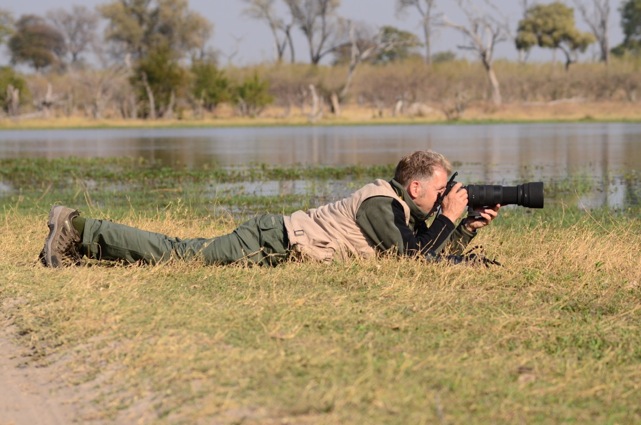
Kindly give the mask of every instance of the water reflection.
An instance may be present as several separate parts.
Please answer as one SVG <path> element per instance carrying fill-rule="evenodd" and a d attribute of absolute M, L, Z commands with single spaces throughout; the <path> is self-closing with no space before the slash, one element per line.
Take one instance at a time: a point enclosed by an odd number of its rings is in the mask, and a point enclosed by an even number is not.
<path fill-rule="evenodd" d="M 219 166 L 250 166 L 254 164 L 283 165 L 384 165 L 396 163 L 402 155 L 418 149 L 433 149 L 444 154 L 454 162 L 462 181 L 473 183 L 512 184 L 525 181 L 563 179 L 570 175 L 584 175 L 606 184 L 602 191 L 584 199 L 587 206 L 597 204 L 614 206 L 625 204 L 628 198 L 635 198 L 638 190 L 624 187 L 621 176 L 641 169 L 641 124 L 619 123 L 577 123 L 571 124 L 441 125 L 298 127 L 157 129 L 112 129 L 84 130 L 0 131 L 0 158 L 33 157 L 113 157 L 117 156 L 140 157 L 171 166 L 199 167 L 213 163 Z"/>

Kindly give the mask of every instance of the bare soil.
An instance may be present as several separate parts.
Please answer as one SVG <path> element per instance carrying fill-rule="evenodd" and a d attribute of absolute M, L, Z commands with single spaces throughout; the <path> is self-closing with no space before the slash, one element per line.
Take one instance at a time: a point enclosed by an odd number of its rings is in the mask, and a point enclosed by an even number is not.
<path fill-rule="evenodd" d="M 48 366 L 36 365 L 31 359 L 31 352 L 16 342 L 16 329 L 8 320 L 2 320 L 0 327 L 0 391 L 0 425 L 64 425 L 74 423 L 78 418 L 79 414 L 73 403 L 77 397 L 76 390 L 60 381 L 57 366 Z"/>

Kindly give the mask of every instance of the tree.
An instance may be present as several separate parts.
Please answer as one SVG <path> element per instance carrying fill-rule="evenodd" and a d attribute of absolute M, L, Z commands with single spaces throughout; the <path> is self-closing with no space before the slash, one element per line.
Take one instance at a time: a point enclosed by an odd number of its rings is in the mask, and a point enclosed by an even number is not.
<path fill-rule="evenodd" d="M 510 33 L 508 24 L 505 22 L 496 18 L 498 11 L 492 3 L 486 0 L 485 3 L 493 11 L 489 12 L 482 12 L 476 9 L 470 0 L 456 0 L 460 8 L 466 16 L 468 21 L 467 26 L 454 23 L 447 18 L 443 18 L 442 25 L 452 28 L 464 35 L 469 44 L 458 47 L 475 52 L 478 56 L 486 72 L 490 84 L 492 100 L 495 105 L 500 105 L 502 101 L 499 82 L 496 76 L 493 66 L 493 55 L 496 44 L 508 39 Z"/>
<path fill-rule="evenodd" d="M 423 45 L 415 34 L 390 26 L 383 26 L 381 29 L 380 39 L 381 45 L 386 47 L 383 49 L 379 49 L 373 61 L 376 64 L 381 64 L 405 60 L 417 54 L 415 49 Z"/>
<path fill-rule="evenodd" d="M 205 17 L 198 13 L 188 9 L 188 0 L 157 0 L 158 24 L 157 29 L 160 36 L 159 44 L 167 44 L 171 50 L 178 53 L 179 57 L 183 56 L 195 55 L 202 58 L 206 52 L 206 44 L 212 36 L 213 26 Z"/>
<path fill-rule="evenodd" d="M 342 64 L 349 64 L 352 60 L 354 53 L 354 48 L 356 48 L 363 62 L 369 62 L 373 64 L 383 64 L 405 60 L 413 55 L 417 55 L 415 49 L 423 45 L 415 34 L 390 26 L 384 26 L 374 33 L 367 26 L 361 25 L 353 28 L 352 39 L 336 47 L 333 52 L 335 65 Z M 364 52 L 367 52 L 367 59 L 362 57 Z"/>
<path fill-rule="evenodd" d="M 336 12 L 340 4 L 340 0 L 285 0 L 286 3 L 295 22 L 303 33 L 307 41 L 310 55 L 310 60 L 312 64 L 317 65 L 323 57 L 330 53 L 334 50 L 335 45 L 328 46 L 331 36 L 335 35 L 337 17 Z"/>
<path fill-rule="evenodd" d="M 174 52 L 165 47 L 161 47 L 156 50 L 149 52 L 146 57 L 139 61 L 130 80 L 131 84 L 136 88 L 139 101 L 146 106 L 144 113 L 148 118 L 153 119 L 160 117 L 170 118 L 173 112 L 176 96 L 182 95 L 187 83 L 187 73 L 179 65 L 174 56 Z"/>
<path fill-rule="evenodd" d="M 64 37 L 67 50 L 71 57 L 70 62 L 75 63 L 79 61 L 82 54 L 88 51 L 94 43 L 96 38 L 96 30 L 98 22 L 98 15 L 84 6 L 73 5 L 70 12 L 60 8 L 47 13 L 47 17 Z"/>
<path fill-rule="evenodd" d="M 264 20 L 268 25 L 273 36 L 277 54 L 277 61 L 281 62 L 284 56 L 285 50 L 289 47 L 291 63 L 295 63 L 295 58 L 294 45 L 292 41 L 291 32 L 294 22 L 287 23 L 281 18 L 277 16 L 274 7 L 275 0 L 242 0 L 249 5 L 243 12 L 248 16 L 257 20 Z"/>
<path fill-rule="evenodd" d="M 180 65 L 180 60 L 187 57 L 204 58 L 207 54 L 205 46 L 211 34 L 212 26 L 206 19 L 199 14 L 188 10 L 188 0 L 114 0 L 99 7 L 99 12 L 108 22 L 105 37 L 116 46 L 116 54 L 133 60 L 134 72 L 130 80 L 136 91 L 139 102 L 147 106 L 143 113 L 152 120 L 159 116 L 169 118 L 173 112 L 176 97 L 186 90 L 188 73 Z"/>
<path fill-rule="evenodd" d="M 178 58 L 187 57 L 193 54 L 202 55 L 205 50 L 205 45 L 211 35 L 212 25 L 201 15 L 188 9 L 188 0 L 113 0 L 98 7 L 99 12 L 108 22 L 105 34 L 106 40 L 113 43 L 117 46 L 116 54 L 123 56 L 129 54 L 135 60 L 143 58 L 152 51 L 165 48 L 174 51 Z"/>
<path fill-rule="evenodd" d="M 25 80 L 21 77 L 10 67 L 0 67 L 0 108 L 6 112 L 9 116 L 13 116 L 17 115 L 19 106 L 21 103 L 25 103 L 25 99 L 29 98 L 29 92 Z"/>
<path fill-rule="evenodd" d="M 599 46 L 600 52 L 600 61 L 607 64 L 609 61 L 610 50 L 609 41 L 609 26 L 610 6 L 611 0 L 574 0 L 574 3 L 585 21 L 588 25 Z M 593 5 L 591 10 L 589 6 L 590 2 Z"/>
<path fill-rule="evenodd" d="M 397 0 L 397 13 L 400 14 L 410 8 L 414 7 L 419 13 L 421 17 L 421 25 L 423 30 L 425 53 L 425 62 L 429 64 L 432 59 L 431 43 L 432 39 L 433 27 L 437 24 L 439 17 L 441 16 L 435 13 L 435 0 Z"/>
<path fill-rule="evenodd" d="M 233 99 L 234 103 L 238 106 L 241 115 L 245 116 L 256 117 L 265 107 L 273 102 L 273 97 L 269 92 L 269 83 L 259 78 L 257 74 L 252 75 L 254 76 L 245 79 L 234 89 L 235 93 Z"/>
<path fill-rule="evenodd" d="M 13 32 L 13 27 L 14 23 L 12 15 L 9 11 L 0 8 L 0 45 L 4 44 L 5 40 L 9 38 Z"/>
<path fill-rule="evenodd" d="M 555 3 L 535 5 L 527 10 L 523 19 L 519 22 L 517 34 L 515 41 L 517 49 L 526 51 L 535 46 L 560 50 L 565 54 L 566 60 L 565 66 L 567 70 L 571 64 L 576 61 L 577 52 L 584 52 L 589 45 L 595 41 L 594 36 L 589 33 L 579 31 L 575 26 L 574 13 L 573 9 L 560 2 Z"/>
<path fill-rule="evenodd" d="M 47 24 L 43 18 L 35 15 L 25 15 L 20 18 L 16 24 L 16 30 L 9 40 L 9 47 L 11 54 L 11 61 L 13 64 L 24 63 L 30 65 L 37 71 L 41 70 L 45 68 L 62 64 L 61 58 L 65 55 L 66 48 L 63 35 L 53 27 Z"/>
<path fill-rule="evenodd" d="M 621 25 L 624 36 L 623 42 L 612 50 L 612 53 L 618 56 L 622 56 L 626 53 L 630 53 L 637 56 L 641 55 L 641 0 L 628 0 L 620 5 L 621 21 Z"/>
<path fill-rule="evenodd" d="M 345 82 L 340 90 L 330 90 L 329 97 L 332 112 L 336 115 L 340 115 L 340 105 L 346 97 L 351 86 L 352 81 L 357 68 L 360 64 L 367 61 L 376 64 L 386 63 L 395 60 L 405 59 L 409 54 L 409 49 L 421 44 L 414 35 L 389 26 L 385 26 L 375 31 L 372 27 L 362 23 L 347 22 L 349 40 L 338 45 L 334 50 L 335 64 L 348 64 L 348 71 Z M 315 96 L 315 88 L 311 95 Z"/>
<path fill-rule="evenodd" d="M 193 76 L 192 89 L 191 87 L 192 95 L 202 107 L 211 112 L 215 109 L 217 105 L 230 99 L 232 90 L 230 82 L 223 71 L 219 69 L 213 61 L 202 61 L 198 60 L 192 64 L 191 72 Z"/>

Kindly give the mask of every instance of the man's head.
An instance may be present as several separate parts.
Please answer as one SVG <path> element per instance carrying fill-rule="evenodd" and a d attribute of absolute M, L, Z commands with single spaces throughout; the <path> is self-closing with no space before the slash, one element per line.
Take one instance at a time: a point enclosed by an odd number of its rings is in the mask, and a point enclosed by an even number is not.
<path fill-rule="evenodd" d="M 404 187 L 416 205 L 426 213 L 432 211 L 437 199 L 439 193 L 443 192 L 447 183 L 447 177 L 451 170 L 451 165 L 447 159 L 441 154 L 431 151 L 416 151 L 400 160 L 396 168 L 394 179 Z"/>

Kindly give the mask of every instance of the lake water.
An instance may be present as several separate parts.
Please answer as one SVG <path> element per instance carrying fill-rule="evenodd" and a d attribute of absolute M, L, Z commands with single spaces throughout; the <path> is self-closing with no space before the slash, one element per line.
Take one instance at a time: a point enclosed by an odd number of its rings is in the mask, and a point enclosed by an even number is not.
<path fill-rule="evenodd" d="M 405 154 L 419 149 L 432 149 L 444 154 L 456 165 L 460 181 L 511 184 L 523 181 L 561 179 L 571 175 L 582 174 L 607 183 L 604 194 L 595 194 L 596 199 L 586 199 L 587 203 L 619 206 L 625 203 L 625 190 L 619 177 L 641 171 L 641 124 L 627 123 L 554 123 L 550 124 L 329 126 L 226 128 L 47 130 L 22 130 L 0 131 L 0 158 L 35 157 L 114 157 L 119 156 L 140 157 L 173 166 L 199 166 L 205 163 L 214 163 L 223 166 L 250 166 L 254 164 L 281 165 L 371 165 L 394 164 Z"/>

